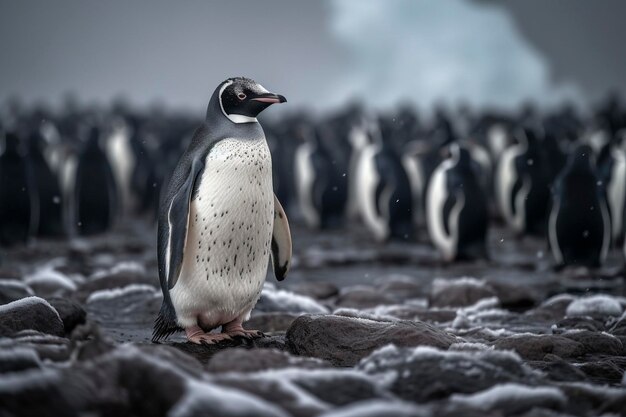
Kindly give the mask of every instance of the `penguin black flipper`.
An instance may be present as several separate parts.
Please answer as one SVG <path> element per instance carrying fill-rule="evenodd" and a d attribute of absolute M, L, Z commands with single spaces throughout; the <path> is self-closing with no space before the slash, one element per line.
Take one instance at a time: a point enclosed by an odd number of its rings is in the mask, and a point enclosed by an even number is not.
<path fill-rule="evenodd" d="M 284 209 L 275 195 L 274 201 L 275 205 L 274 212 L 274 223 L 271 247 L 272 263 L 275 276 L 278 281 L 284 280 L 290 267 L 292 252 L 292 244 L 289 224 Z"/>

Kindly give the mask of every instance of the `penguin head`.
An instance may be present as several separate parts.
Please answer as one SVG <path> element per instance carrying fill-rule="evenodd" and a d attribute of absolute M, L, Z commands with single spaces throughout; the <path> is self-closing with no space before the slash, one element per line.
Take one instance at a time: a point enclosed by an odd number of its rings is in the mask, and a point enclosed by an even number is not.
<path fill-rule="evenodd" d="M 272 93 L 256 82 L 250 79 L 242 77 L 237 77 L 228 79 L 218 86 L 218 95 L 219 103 L 222 113 L 234 123 L 242 123 L 255 122 L 257 115 L 274 103 L 282 103 L 287 101 L 284 96 Z"/>

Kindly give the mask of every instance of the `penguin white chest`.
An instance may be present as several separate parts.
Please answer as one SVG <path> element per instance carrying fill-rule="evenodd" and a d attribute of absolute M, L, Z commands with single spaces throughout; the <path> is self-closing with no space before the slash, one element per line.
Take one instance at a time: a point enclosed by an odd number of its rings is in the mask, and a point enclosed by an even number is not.
<path fill-rule="evenodd" d="M 188 230 L 182 267 L 178 283 L 171 292 L 179 323 L 184 326 L 187 321 L 198 321 L 216 327 L 243 315 L 248 316 L 260 295 L 267 271 L 273 227 L 274 199 L 273 195 L 271 158 L 265 138 L 256 140 L 234 139 L 223 140 L 214 145 L 205 160 L 205 166 L 190 205 Z"/>

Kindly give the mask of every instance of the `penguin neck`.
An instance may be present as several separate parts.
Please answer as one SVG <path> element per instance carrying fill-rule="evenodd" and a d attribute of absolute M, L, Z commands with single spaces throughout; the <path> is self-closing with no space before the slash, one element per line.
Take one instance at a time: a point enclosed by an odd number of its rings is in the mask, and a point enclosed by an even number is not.
<path fill-rule="evenodd" d="M 224 114 L 219 103 L 219 89 L 213 95 L 209 102 L 205 119 L 205 123 L 213 134 L 222 138 L 237 136 L 235 137 L 256 139 L 265 137 L 262 127 L 255 118 L 253 122 L 241 123 L 237 123 L 233 121 Z"/>

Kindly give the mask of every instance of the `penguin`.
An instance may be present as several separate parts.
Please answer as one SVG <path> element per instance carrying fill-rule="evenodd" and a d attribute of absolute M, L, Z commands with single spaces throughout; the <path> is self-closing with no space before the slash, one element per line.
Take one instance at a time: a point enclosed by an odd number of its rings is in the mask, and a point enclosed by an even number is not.
<path fill-rule="evenodd" d="M 380 128 L 376 125 L 371 127 L 368 138 L 369 142 L 362 151 L 357 166 L 357 194 L 362 220 L 378 241 L 382 242 L 392 238 L 407 240 L 413 237 L 413 198 L 408 177 L 399 158 L 387 142 L 383 140 Z"/>
<path fill-rule="evenodd" d="M 46 141 L 40 129 L 36 129 L 29 135 L 29 148 L 28 155 L 31 162 L 38 195 L 39 207 L 39 214 L 37 235 L 47 237 L 58 237 L 64 235 L 63 201 L 62 194 L 57 176 L 52 170 L 45 157 L 42 147 Z"/>
<path fill-rule="evenodd" d="M 611 216 L 612 234 L 612 238 L 616 243 L 620 243 L 623 236 L 623 214 L 625 209 L 626 191 L 626 153 L 624 150 L 624 131 L 620 135 L 619 131 L 614 140 L 606 144 L 601 150 L 597 158 L 597 168 L 599 176 L 606 190 L 609 210 Z"/>
<path fill-rule="evenodd" d="M 322 126 L 302 126 L 301 133 L 306 141 L 296 150 L 295 159 L 295 177 L 300 208 L 308 226 L 315 229 L 328 229 L 335 228 L 341 225 L 344 214 L 347 197 L 345 178 L 337 169 L 336 160 L 327 148 L 323 140 Z"/>
<path fill-rule="evenodd" d="M 498 166 L 495 184 L 498 204 L 501 214 L 508 225 L 519 235 L 527 233 L 539 235 L 545 233 L 545 225 L 550 197 L 549 188 L 550 182 L 547 174 L 544 157 L 541 151 L 541 146 L 534 131 L 529 128 L 519 128 L 515 135 L 518 143 L 514 144 L 502 152 Z"/>
<path fill-rule="evenodd" d="M 14 132 L 5 132 L 2 152 L 0 156 L 0 245 L 9 246 L 27 243 L 30 237 L 37 232 L 39 216 L 39 207 L 35 182 L 31 164 L 27 157 L 19 136 Z"/>
<path fill-rule="evenodd" d="M 115 221 L 118 209 L 117 189 L 112 169 L 106 155 L 101 146 L 101 132 L 99 128 L 94 126 L 89 129 L 88 138 L 78 158 L 75 173 L 73 204 L 74 208 L 74 225 L 79 235 L 91 235 L 105 232 L 111 228 Z"/>
<path fill-rule="evenodd" d="M 123 117 L 116 117 L 111 124 L 111 133 L 105 142 L 105 152 L 113 173 L 115 181 L 117 185 L 119 204 L 120 208 L 124 214 L 129 214 L 132 210 L 135 203 L 132 191 L 132 181 L 133 171 L 137 162 L 135 153 L 133 147 L 132 129 Z"/>
<path fill-rule="evenodd" d="M 291 239 L 288 220 L 272 189 L 272 162 L 265 136 L 256 116 L 272 104 L 286 102 L 285 97 L 270 92 L 250 78 L 237 77 L 228 79 L 218 85 L 210 99 L 204 123 L 197 129 L 189 146 L 180 159 L 172 176 L 165 197 L 161 203 L 158 222 L 158 263 L 163 302 L 154 327 L 152 340 L 156 342 L 177 331 L 184 330 L 188 341 L 197 344 L 211 344 L 237 336 L 254 338 L 263 336 L 259 331 L 243 329 L 242 323 L 247 320 L 261 294 L 270 256 L 276 278 L 280 281 L 286 277 L 291 261 Z M 220 326 L 222 333 L 209 333 Z"/>
<path fill-rule="evenodd" d="M 593 150 L 589 145 L 580 145 L 570 156 L 567 164 L 557 179 L 553 187 L 552 204 L 548 225 L 549 245 L 558 268 L 568 265 L 580 265 L 590 267 L 599 267 L 605 260 L 610 246 L 611 238 L 611 224 L 609 211 L 606 199 L 605 189 L 598 176 L 594 167 Z"/>
<path fill-rule="evenodd" d="M 449 156 L 440 163 L 433 173 L 426 195 L 426 210 L 427 228 L 432 242 L 446 261 L 463 260 L 469 260 L 481 258 L 487 258 L 486 241 L 488 222 L 488 212 L 487 199 L 480 180 L 478 163 L 473 160 L 469 150 L 455 143 L 449 146 Z"/>

